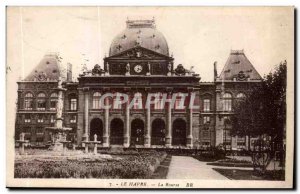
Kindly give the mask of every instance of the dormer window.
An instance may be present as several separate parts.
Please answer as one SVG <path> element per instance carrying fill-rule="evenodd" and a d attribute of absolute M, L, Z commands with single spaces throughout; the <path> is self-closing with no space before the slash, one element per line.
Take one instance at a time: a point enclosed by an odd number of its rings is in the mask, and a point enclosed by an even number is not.
<path fill-rule="evenodd" d="M 116 48 L 120 51 L 122 48 L 123 47 L 119 44 Z"/>

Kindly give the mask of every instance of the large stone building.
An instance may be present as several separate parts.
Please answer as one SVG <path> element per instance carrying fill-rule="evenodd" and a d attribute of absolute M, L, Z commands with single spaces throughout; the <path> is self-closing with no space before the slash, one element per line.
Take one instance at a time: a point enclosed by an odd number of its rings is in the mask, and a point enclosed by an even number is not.
<path fill-rule="evenodd" d="M 205 147 L 224 145 L 229 149 L 248 149 L 247 142 L 252 141 L 245 137 L 231 137 L 230 132 L 230 116 L 234 113 L 232 108 L 234 101 L 244 98 L 251 87 L 261 81 L 261 77 L 241 50 L 237 51 L 232 51 L 220 75 L 217 74 L 216 63 L 214 65 L 214 82 L 200 82 L 199 74 L 184 68 L 181 64 L 175 65 L 172 56 L 170 56 L 167 42 L 163 34 L 158 31 L 153 20 L 128 20 L 126 29 L 114 38 L 111 44 L 108 57 L 104 58 L 103 68 L 96 64 L 92 70 L 86 71 L 79 75 L 78 82 L 72 82 L 72 72 L 70 66 L 68 68 L 67 77 L 63 84 L 66 89 L 64 96 L 64 125 L 73 129 L 68 135 L 68 139 L 80 145 L 83 140 L 92 140 L 96 133 L 104 148 L 114 145 L 127 147 L 134 145 L 138 147 Z M 55 53 L 46 55 L 31 73 L 23 80 L 18 82 L 18 102 L 15 132 L 16 137 L 23 131 L 26 135 L 26 139 L 30 140 L 32 145 L 47 144 L 51 134 L 44 128 L 54 125 L 55 119 L 57 95 L 56 90 L 58 79 L 61 75 L 59 58 Z M 167 99 L 174 98 L 174 104 Z M 105 108 L 106 105 L 113 105 L 109 108 Z"/>

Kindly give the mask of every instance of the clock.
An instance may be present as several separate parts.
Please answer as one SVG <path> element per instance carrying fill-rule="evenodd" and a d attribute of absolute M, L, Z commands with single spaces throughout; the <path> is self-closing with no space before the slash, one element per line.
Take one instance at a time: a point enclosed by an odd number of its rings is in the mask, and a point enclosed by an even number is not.
<path fill-rule="evenodd" d="M 141 73 L 143 68 L 142 67 L 141 65 L 137 65 L 134 67 L 134 71 L 137 73 Z"/>

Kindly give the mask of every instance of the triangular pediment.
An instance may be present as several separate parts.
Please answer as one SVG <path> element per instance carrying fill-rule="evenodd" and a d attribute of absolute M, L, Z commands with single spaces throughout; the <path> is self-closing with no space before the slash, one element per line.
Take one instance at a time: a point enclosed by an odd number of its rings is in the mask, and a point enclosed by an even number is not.
<path fill-rule="evenodd" d="M 106 58 L 107 59 L 136 59 L 141 60 L 158 59 L 173 59 L 170 57 L 156 52 L 142 47 L 140 46 L 137 47 L 129 49 L 117 54 Z"/>

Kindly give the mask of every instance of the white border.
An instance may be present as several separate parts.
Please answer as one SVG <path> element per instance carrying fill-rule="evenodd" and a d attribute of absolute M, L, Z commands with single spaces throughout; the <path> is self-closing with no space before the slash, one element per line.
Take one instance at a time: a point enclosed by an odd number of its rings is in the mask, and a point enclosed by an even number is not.
<path fill-rule="evenodd" d="M 5 33 L 6 32 L 5 23 L 6 19 L 5 14 L 5 10 L 7 5 L 13 6 L 14 5 L 26 5 L 24 6 L 43 5 L 82 5 L 86 6 L 91 5 L 114 6 L 118 5 L 131 6 L 129 5 L 146 6 L 184 6 L 188 6 L 192 5 L 197 6 L 261 6 L 267 5 L 270 6 L 295 5 L 296 7 L 300 7 L 300 1 L 294 0 L 283 0 L 271 1 L 251 0 L 235 1 L 231 0 L 225 1 L 207 0 L 203 1 L 181 0 L 180 1 L 176 0 L 171 1 L 167 0 L 154 0 L 148 1 L 128 0 L 124 1 L 118 0 L 102 1 L 90 0 L 89 2 L 76 0 L 70 1 L 57 0 L 29 1 L 24 2 L 20 0 L 6 0 L 0 2 L 0 7 L 1 11 L 0 16 L 1 25 L 5 28 L 1 28 L 1 39 L 0 39 L 3 44 L 6 40 Z M 5 193 L 9 191 L 5 188 L 6 178 L 6 168 L 5 170 L 6 162 L 6 144 L 5 137 L 6 123 L 5 108 L 0 113 L 1 114 L 0 119 L 2 133 L 0 136 L 0 146 L 2 157 L 0 168 L 0 172 L 3 172 L 0 178 L 1 187 L 1 191 Z M 4 43 L 0 48 L 0 54 L 2 61 L 3 66 L 0 69 L 0 74 L 2 79 L 0 83 L 0 91 L 6 91 L 5 72 L 6 56 L 5 47 Z M 2 106 L 4 107 L 6 106 L 5 95 L 0 95 L 0 101 Z M 297 27 L 299 24 L 299 18 L 297 21 Z M 299 55 L 299 50 L 295 54 L 295 55 Z M 62 191 L 56 191 L 56 193 L 62 193 Z M 299 82 L 297 88 L 299 91 Z M 297 137 L 299 140 L 299 131 Z M 299 73 L 299 67 L 297 73 Z M 298 121 L 299 114 L 297 118 Z"/>

